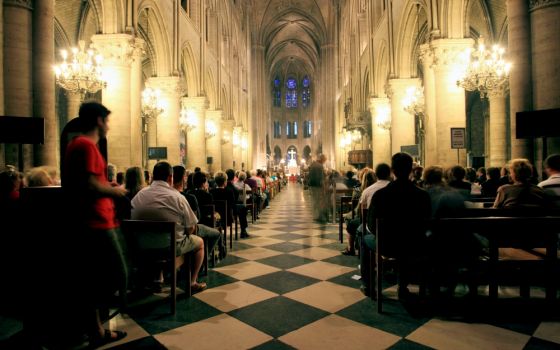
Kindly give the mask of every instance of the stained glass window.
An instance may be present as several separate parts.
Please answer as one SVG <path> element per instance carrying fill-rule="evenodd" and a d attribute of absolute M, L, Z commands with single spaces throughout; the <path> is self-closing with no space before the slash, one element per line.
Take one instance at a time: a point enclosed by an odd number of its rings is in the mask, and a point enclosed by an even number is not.
<path fill-rule="evenodd" d="M 274 124 L 274 138 L 281 138 L 281 123 L 279 121 L 275 121 Z"/>
<path fill-rule="evenodd" d="M 311 137 L 312 133 L 312 122 L 310 121 L 304 121 L 304 138 L 308 138 Z"/>
<path fill-rule="evenodd" d="M 287 90 L 286 91 L 286 107 L 289 108 L 297 108 L 298 97 L 297 90 L 297 83 L 295 79 L 291 78 L 289 78 L 286 83 Z"/>
<path fill-rule="evenodd" d="M 309 106 L 310 104 L 310 81 L 307 75 L 303 78 L 302 85 L 303 86 L 302 93 L 302 104 L 304 108 Z"/>
<path fill-rule="evenodd" d="M 276 107 L 281 107 L 281 82 L 279 77 L 278 76 L 274 78 L 273 85 L 272 94 L 273 102 L 273 106 Z"/>

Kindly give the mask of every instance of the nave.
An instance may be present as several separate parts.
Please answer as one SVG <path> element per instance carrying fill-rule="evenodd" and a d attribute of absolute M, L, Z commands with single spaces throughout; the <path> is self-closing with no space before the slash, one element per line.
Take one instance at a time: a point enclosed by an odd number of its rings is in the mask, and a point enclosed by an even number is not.
<path fill-rule="evenodd" d="M 404 306 L 396 300 L 396 286 L 387 285 L 384 294 L 391 299 L 384 301 L 385 314 L 376 314 L 375 303 L 359 291 L 358 258 L 340 255 L 340 250 L 345 246 L 338 242 L 338 224 L 321 225 L 313 223 L 310 197 L 300 184 L 289 183 L 260 215 L 260 219 L 249 227 L 250 238 L 234 242 L 234 247 L 226 259 L 210 270 L 206 278 L 208 289 L 190 298 L 179 298 L 175 317 L 170 315 L 168 301 L 114 319 L 109 323 L 113 329 L 126 330 L 129 335 L 120 343 L 110 345 L 115 349 L 394 349 L 551 349 L 560 347 L 560 322 L 542 322 L 539 316 L 528 317 L 513 310 L 498 317 L 486 317 L 483 313 L 471 312 L 476 317 L 434 317 Z M 501 298 L 511 292 L 503 288 Z"/>

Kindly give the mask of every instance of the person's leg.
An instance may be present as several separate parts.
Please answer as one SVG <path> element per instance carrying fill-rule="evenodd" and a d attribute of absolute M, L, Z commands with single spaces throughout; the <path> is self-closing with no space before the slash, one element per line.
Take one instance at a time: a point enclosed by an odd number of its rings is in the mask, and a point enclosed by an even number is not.
<path fill-rule="evenodd" d="M 220 232 L 216 229 L 207 226 L 202 224 L 198 224 L 198 236 L 204 239 L 208 242 L 208 250 L 209 252 L 213 250 L 217 243 L 221 240 L 221 236 Z"/>
<path fill-rule="evenodd" d="M 190 280 L 191 286 L 192 286 L 197 284 L 198 276 L 200 270 L 204 260 L 204 244 L 202 241 L 200 248 L 199 248 L 193 252 L 194 256 L 194 262 L 191 267 L 191 282 Z"/>

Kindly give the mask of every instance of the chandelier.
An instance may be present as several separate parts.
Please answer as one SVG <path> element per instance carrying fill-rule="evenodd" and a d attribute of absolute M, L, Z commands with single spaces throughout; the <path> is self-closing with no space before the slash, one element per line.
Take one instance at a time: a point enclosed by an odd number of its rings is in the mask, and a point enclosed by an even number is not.
<path fill-rule="evenodd" d="M 233 146 L 239 146 L 241 143 L 241 132 L 240 128 L 236 127 L 235 126 L 233 133 L 233 137 L 232 142 Z"/>
<path fill-rule="evenodd" d="M 390 130 L 391 128 L 391 114 L 389 107 L 383 106 L 378 106 L 376 109 L 376 122 L 377 126 L 385 130 Z"/>
<path fill-rule="evenodd" d="M 248 148 L 248 135 L 246 131 L 244 131 L 241 140 L 241 146 L 242 150 L 247 150 Z"/>
<path fill-rule="evenodd" d="M 180 112 L 180 116 L 179 121 L 180 125 L 188 131 L 190 131 L 197 127 L 197 120 L 196 113 L 192 110 L 184 108 L 182 108 Z"/>
<path fill-rule="evenodd" d="M 163 102 L 161 98 L 161 90 L 157 89 L 147 88 L 142 92 L 142 117 L 148 119 L 155 119 L 164 112 Z"/>
<path fill-rule="evenodd" d="M 85 41 L 79 40 L 79 49 L 75 47 L 71 49 L 72 57 L 68 62 L 68 50 L 61 50 L 62 62 L 54 66 L 54 70 L 56 79 L 56 83 L 66 90 L 73 93 L 79 93 L 83 97 L 88 93 L 95 93 L 101 89 L 106 87 L 106 83 L 102 77 L 102 71 L 101 64 L 103 59 L 101 55 L 97 54 L 91 49 L 85 50 Z"/>
<path fill-rule="evenodd" d="M 221 140 L 221 144 L 224 145 L 229 143 L 231 139 L 230 135 L 228 131 L 224 131 L 223 134 L 223 136 Z"/>
<path fill-rule="evenodd" d="M 207 139 L 209 139 L 213 137 L 217 134 L 217 128 L 215 122 L 211 120 L 207 120 L 205 126 L 206 126 L 205 135 Z"/>
<path fill-rule="evenodd" d="M 406 94 L 402 101 L 403 109 L 407 112 L 413 115 L 420 115 L 424 113 L 425 104 L 424 99 L 424 92 L 422 87 L 413 86 L 406 89 Z"/>
<path fill-rule="evenodd" d="M 491 50 L 487 50 L 481 38 L 480 40 L 478 50 L 467 49 L 465 53 L 468 63 L 467 69 L 464 77 L 456 83 L 468 91 L 472 91 L 479 90 L 481 98 L 486 97 L 489 92 L 497 90 L 507 91 L 509 84 L 508 80 L 511 64 L 505 61 L 503 57 L 506 50 L 495 44 Z"/>

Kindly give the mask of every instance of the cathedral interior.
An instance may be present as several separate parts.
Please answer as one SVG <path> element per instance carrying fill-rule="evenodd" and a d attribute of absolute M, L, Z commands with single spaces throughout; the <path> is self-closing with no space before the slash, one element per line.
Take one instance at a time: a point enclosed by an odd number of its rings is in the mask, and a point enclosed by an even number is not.
<path fill-rule="evenodd" d="M 541 174 L 547 154 L 560 153 L 560 68 L 560 0 L 0 0 L 0 129 L 0 170 L 11 165 L 23 172 L 38 166 L 60 167 L 64 127 L 77 116 L 81 102 L 94 100 L 111 110 L 106 160 L 121 171 L 134 166 L 150 171 L 160 159 L 192 170 L 198 167 L 207 172 L 260 169 L 297 175 L 320 155 L 326 155 L 325 167 L 343 172 L 390 162 L 393 154 L 407 151 L 421 166 L 503 167 L 510 159 L 527 158 Z M 351 278 L 357 261 L 342 258 L 337 250 L 338 224 L 313 225 L 308 201 L 288 187 L 251 228 L 256 240 L 237 243 L 226 264 L 209 272 L 211 292 L 180 302 L 186 314 L 159 322 L 151 316 L 117 318 L 112 326 L 128 328 L 132 348 L 209 348 L 310 349 L 347 347 L 416 349 L 551 348 L 560 347 L 558 320 L 460 322 L 431 318 L 416 318 L 395 305 L 387 319 L 376 314 L 370 300 L 362 297 Z M 273 325 L 264 310 L 288 319 L 285 332 Z M 304 270 L 311 258 L 323 273 Z M 232 293 L 231 299 L 219 302 L 217 293 Z M 40 122 L 19 124 L 6 116 Z M 308 297 L 323 293 L 337 302 Z M 238 275 L 228 265 L 246 264 Z M 204 341 L 189 339 L 194 332 L 205 337 Z M 533 132 L 532 122 L 540 125 L 540 132 Z"/>

